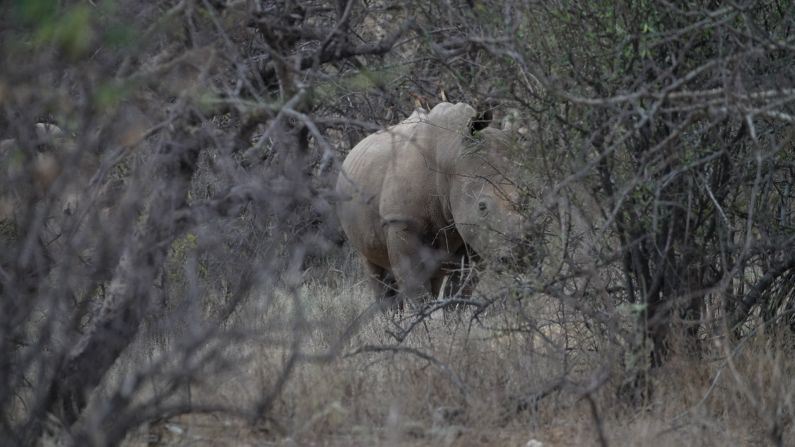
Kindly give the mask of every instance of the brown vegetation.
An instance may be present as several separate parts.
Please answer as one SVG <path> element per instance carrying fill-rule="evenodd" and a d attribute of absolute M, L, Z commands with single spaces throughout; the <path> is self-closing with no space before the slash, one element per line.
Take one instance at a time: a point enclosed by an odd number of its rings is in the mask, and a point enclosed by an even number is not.
<path fill-rule="evenodd" d="M 793 444 L 793 332 L 795 328 L 794 126 L 793 2 L 506 1 L 187 0 L 149 1 L 20 0 L 0 3 L 0 349 L 0 445 L 540 445 Z M 476 261 L 479 284 L 469 300 L 430 300 L 404 314 L 379 312 L 334 215 L 333 183 L 345 154 L 363 137 L 443 101 L 493 110 L 494 124 L 517 132 L 513 161 L 521 171 L 519 210 L 542 227 L 533 256 L 503 270 Z"/>

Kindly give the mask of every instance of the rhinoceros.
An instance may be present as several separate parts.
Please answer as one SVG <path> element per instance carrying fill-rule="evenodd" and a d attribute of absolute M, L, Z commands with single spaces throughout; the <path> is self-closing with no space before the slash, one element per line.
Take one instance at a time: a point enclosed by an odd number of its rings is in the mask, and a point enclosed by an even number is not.
<path fill-rule="evenodd" d="M 403 122 L 366 137 L 353 148 L 343 162 L 336 186 L 338 198 L 337 213 L 343 230 L 354 249 L 361 255 L 376 297 L 402 305 L 403 301 L 415 302 L 426 292 L 438 297 L 449 263 L 457 263 L 465 252 L 475 252 L 480 259 L 504 261 L 520 257 L 528 226 L 517 205 L 520 201 L 520 191 L 509 175 L 514 164 L 509 154 L 512 140 L 510 132 L 488 127 L 489 120 L 466 103 L 440 103 L 428 112 L 417 110 Z"/>

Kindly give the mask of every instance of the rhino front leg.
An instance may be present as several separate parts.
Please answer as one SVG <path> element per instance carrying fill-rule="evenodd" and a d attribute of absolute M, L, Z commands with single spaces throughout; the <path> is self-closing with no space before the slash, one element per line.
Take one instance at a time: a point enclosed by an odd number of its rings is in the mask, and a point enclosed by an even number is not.
<path fill-rule="evenodd" d="M 418 235 L 405 224 L 391 224 L 388 229 L 387 236 L 387 244 L 389 259 L 396 280 L 399 287 L 399 299 L 411 303 L 419 303 L 424 294 L 431 293 L 430 279 L 438 268 L 435 264 L 430 248 L 423 246 Z"/>
<path fill-rule="evenodd" d="M 387 309 L 395 306 L 397 298 L 397 285 L 393 276 L 387 270 L 380 266 L 371 262 L 364 258 L 362 258 L 365 267 L 367 271 L 369 284 L 374 294 L 376 301 L 380 303 L 383 308 Z"/>
<path fill-rule="evenodd" d="M 441 270 L 448 279 L 445 285 L 445 290 L 441 292 L 445 298 L 450 298 L 455 297 L 463 299 L 469 299 L 473 293 L 478 281 L 477 275 L 473 267 L 472 256 L 467 251 L 466 247 L 462 247 L 452 258 L 443 264 Z M 439 290 L 434 293 L 440 294 Z"/>

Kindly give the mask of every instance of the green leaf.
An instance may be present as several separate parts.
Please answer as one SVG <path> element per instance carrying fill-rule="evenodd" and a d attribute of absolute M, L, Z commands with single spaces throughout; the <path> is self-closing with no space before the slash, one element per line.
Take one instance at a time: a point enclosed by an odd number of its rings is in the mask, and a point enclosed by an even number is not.
<path fill-rule="evenodd" d="M 136 33 L 134 28 L 117 22 L 106 29 L 103 37 L 103 41 L 110 46 L 118 49 L 131 47 L 135 43 Z"/>
<path fill-rule="evenodd" d="M 646 310 L 647 306 L 645 303 L 624 303 L 617 307 L 618 312 L 625 315 L 639 315 Z"/>
<path fill-rule="evenodd" d="M 53 20 L 57 14 L 58 0 L 16 0 L 14 9 L 19 20 L 28 24 L 39 25 Z"/>
<path fill-rule="evenodd" d="M 94 103 L 98 110 L 108 113 L 113 111 L 130 93 L 130 86 L 115 81 L 111 81 L 102 84 L 98 86 L 94 94 Z"/>
<path fill-rule="evenodd" d="M 95 34 L 93 29 L 91 17 L 92 13 L 91 9 L 84 5 L 77 5 L 68 10 L 61 18 L 50 21 L 41 21 L 37 33 L 37 43 L 42 44 L 51 42 L 61 47 L 69 57 L 75 59 L 84 55 L 90 50 Z"/>

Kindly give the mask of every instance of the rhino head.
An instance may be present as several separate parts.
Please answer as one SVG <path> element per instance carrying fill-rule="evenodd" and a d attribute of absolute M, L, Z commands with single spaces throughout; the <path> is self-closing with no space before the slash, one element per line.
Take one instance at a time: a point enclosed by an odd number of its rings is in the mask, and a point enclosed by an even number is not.
<path fill-rule="evenodd" d="M 525 201 L 518 182 L 520 178 L 518 164 L 512 157 L 515 144 L 510 132 L 488 127 L 488 121 L 482 119 L 482 115 L 478 115 L 470 121 L 457 153 L 453 158 L 453 174 L 448 177 L 450 210 L 457 230 L 466 244 L 487 261 L 502 264 L 524 265 L 532 255 L 531 225 L 523 213 L 522 206 Z"/>

